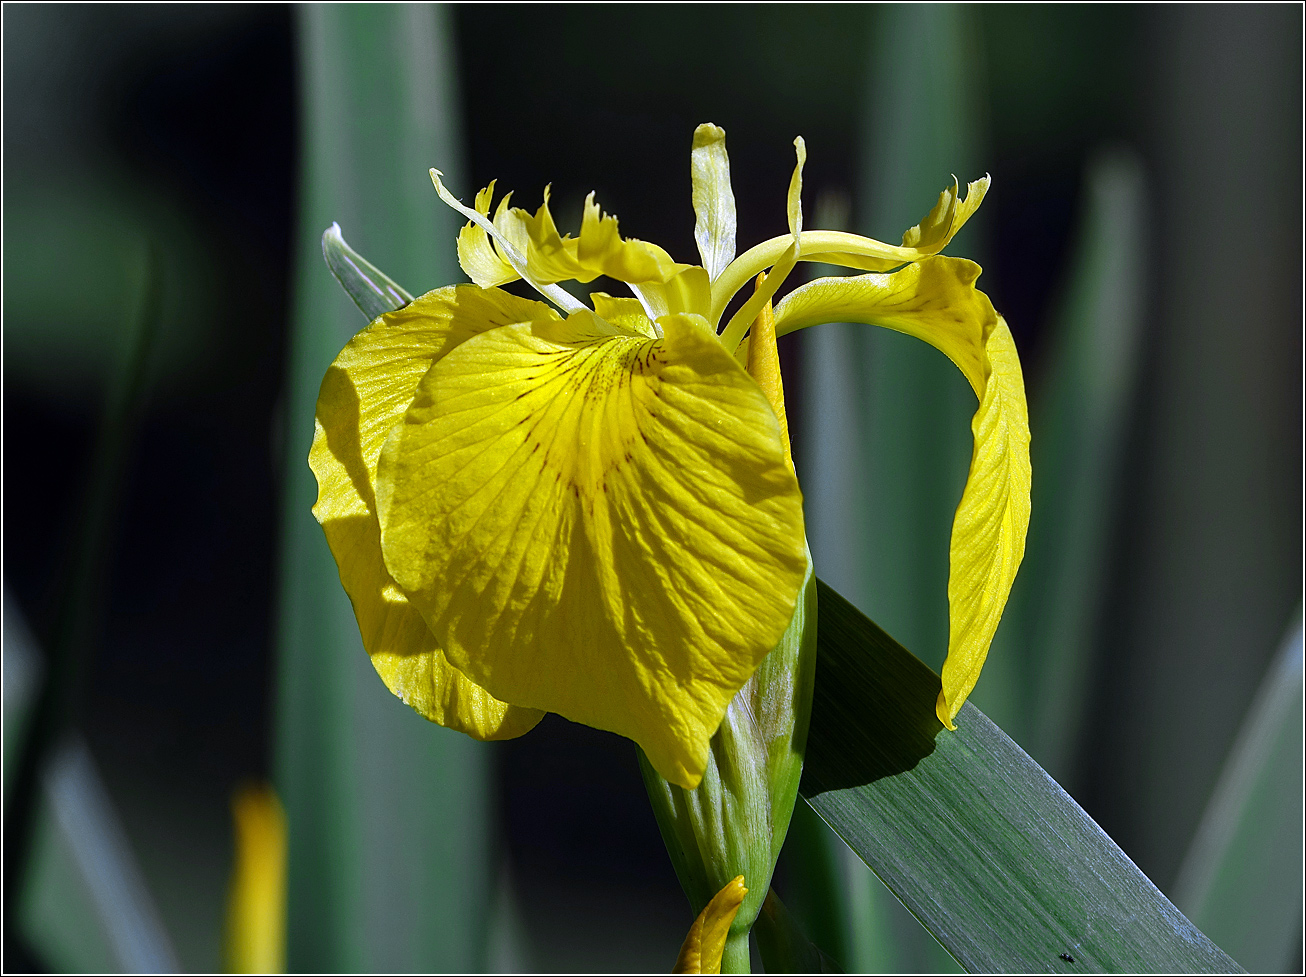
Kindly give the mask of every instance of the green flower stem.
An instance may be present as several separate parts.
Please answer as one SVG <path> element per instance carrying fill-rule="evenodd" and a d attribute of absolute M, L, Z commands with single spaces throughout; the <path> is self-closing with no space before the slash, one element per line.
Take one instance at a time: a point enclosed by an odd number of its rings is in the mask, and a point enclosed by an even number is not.
<path fill-rule="evenodd" d="M 751 974 L 751 965 L 748 932 L 740 933 L 732 932 L 727 939 L 722 958 L 721 967 L 721 974 Z"/>

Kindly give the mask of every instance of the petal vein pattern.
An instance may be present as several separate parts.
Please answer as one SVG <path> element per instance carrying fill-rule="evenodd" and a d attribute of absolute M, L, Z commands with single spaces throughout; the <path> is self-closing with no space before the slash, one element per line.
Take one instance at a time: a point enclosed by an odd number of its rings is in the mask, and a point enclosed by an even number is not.
<path fill-rule="evenodd" d="M 549 711 L 636 739 L 662 775 L 691 789 L 702 775 L 708 746 L 729 701 L 786 630 L 806 569 L 800 492 L 784 457 L 776 420 L 760 389 L 702 326 L 677 315 L 663 318 L 664 338 L 619 333 L 598 336 L 580 313 L 566 321 L 514 325 L 478 334 L 435 363 L 422 379 L 403 423 L 395 427 L 381 455 L 377 493 L 385 563 L 458 669 L 502 700 Z"/>
<path fill-rule="evenodd" d="M 356 615 L 365 649 L 389 689 L 426 718 L 481 739 L 503 739 L 523 734 L 542 718 L 542 712 L 510 705 L 495 698 L 452 666 L 415 608 L 407 600 L 384 568 L 374 490 L 379 456 L 390 429 L 401 420 L 431 363 L 476 334 L 518 321 L 557 317 L 544 303 L 525 300 L 495 289 L 458 286 L 438 289 L 373 322 L 347 345 L 326 373 L 318 397 L 314 440 L 308 461 L 319 483 L 319 497 L 312 511 L 322 525 Z"/>

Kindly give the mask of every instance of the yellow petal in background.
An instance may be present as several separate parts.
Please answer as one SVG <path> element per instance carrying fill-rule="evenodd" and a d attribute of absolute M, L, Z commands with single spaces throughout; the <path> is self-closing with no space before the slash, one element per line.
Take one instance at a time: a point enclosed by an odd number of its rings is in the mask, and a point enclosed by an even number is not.
<path fill-rule="evenodd" d="M 706 317 L 710 314 L 711 288 L 706 270 L 698 266 L 687 266 L 664 283 L 652 281 L 630 285 L 648 311 L 649 316 L 655 320 L 665 315 L 678 314 L 691 314 Z"/>
<path fill-rule="evenodd" d="M 1007 323 L 999 317 L 986 342 L 986 380 L 972 425 L 975 446 L 965 488 L 955 516 L 951 542 L 948 593 L 950 613 L 948 654 L 942 672 L 942 687 L 936 708 L 940 720 L 949 728 L 977 681 L 1023 555 L 1029 520 L 1031 478 L 1028 417 L 1021 367 Z"/>
<path fill-rule="evenodd" d="M 225 940 L 226 970 L 231 973 L 285 973 L 287 837 L 285 812 L 273 789 L 268 785 L 242 787 L 232 800 L 234 835 L 234 865 L 228 899 Z"/>
<path fill-rule="evenodd" d="M 342 583 L 353 604 L 363 642 L 375 667 L 391 691 L 427 718 L 481 739 L 505 739 L 528 731 L 542 716 L 537 711 L 519 709 L 495 699 L 451 666 L 418 613 L 396 587 L 383 567 L 373 488 L 380 450 L 390 429 L 402 419 L 419 382 L 433 361 L 475 334 L 509 323 L 556 316 L 548 306 L 496 290 L 457 285 L 427 293 L 397 312 L 386 314 L 353 338 L 328 370 L 319 393 L 314 440 L 309 460 L 320 487 L 314 510 L 340 569 Z"/>
<path fill-rule="evenodd" d="M 710 280 L 715 279 L 735 257 L 737 224 L 735 202 L 731 184 L 724 130 L 712 124 L 702 124 L 695 129 L 691 154 L 692 202 L 696 217 L 695 238 L 702 261 Z"/>
<path fill-rule="evenodd" d="M 658 334 L 644 307 L 638 299 L 627 297 L 614 297 L 603 292 L 590 292 L 590 299 L 594 306 L 595 313 L 603 319 L 632 333 L 655 339 Z"/>
<path fill-rule="evenodd" d="M 719 974 L 726 941 L 730 928 L 748 891 L 744 884 L 744 876 L 739 875 L 717 893 L 695 920 L 682 946 L 672 972 L 674 974 Z"/>
<path fill-rule="evenodd" d="M 635 739 L 664 778 L 692 789 L 702 776 L 709 743 L 731 698 L 785 631 L 807 568 L 800 495 L 766 397 L 696 316 L 662 317 L 663 338 L 595 332 L 591 314 L 566 321 L 509 326 L 471 338 L 434 365 L 420 383 L 412 406 L 385 446 L 378 470 L 377 494 L 385 564 L 460 671 L 502 700 L 543 710 Z"/>

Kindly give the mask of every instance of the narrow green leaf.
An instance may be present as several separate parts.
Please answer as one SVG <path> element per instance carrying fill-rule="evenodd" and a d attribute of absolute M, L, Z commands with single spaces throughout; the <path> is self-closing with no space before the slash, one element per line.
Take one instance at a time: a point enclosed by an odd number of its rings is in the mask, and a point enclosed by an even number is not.
<path fill-rule="evenodd" d="M 776 894 L 774 889 L 769 889 L 752 932 L 767 973 L 842 973 L 841 968 L 808 939 L 799 923 Z"/>
<path fill-rule="evenodd" d="M 1128 413 L 1134 401 L 1142 333 L 1148 255 L 1144 239 L 1146 212 L 1142 163 L 1135 154 L 1121 147 L 1098 152 L 1086 165 L 1079 233 L 1068 288 L 1052 341 L 1051 363 L 1033 403 L 1031 455 L 1035 473 L 1028 549 L 1007 613 L 1007 626 L 992 655 L 1010 655 L 1027 676 L 1019 725 L 1012 718 L 1002 724 L 1063 784 L 1074 784 L 1073 758 L 1080 749 L 1090 696 L 1063 693 L 1091 685 L 1102 603 L 1110 577 L 1110 550 Z"/>
<path fill-rule="evenodd" d="M 322 235 L 322 249 L 324 258 L 331 272 L 369 321 L 385 313 L 399 309 L 411 302 L 414 297 L 350 247 L 344 239 L 339 224 L 334 222 Z"/>
<path fill-rule="evenodd" d="M 1297 620 L 1272 663 L 1229 756 L 1175 885 L 1176 903 L 1249 971 L 1291 971 L 1298 964 L 1289 959 L 1300 937 L 1302 921 L 1303 789 L 1303 630 L 1299 611 Z"/>
<path fill-rule="evenodd" d="M 288 964 L 295 971 L 463 972 L 479 969 L 484 960 L 490 891 L 489 752 L 479 743 L 428 723 L 388 692 L 370 664 L 323 533 L 309 512 L 317 491 L 306 463 L 319 384 L 332 359 L 365 321 L 323 263 L 322 230 L 338 220 L 361 251 L 420 292 L 460 280 L 453 247 L 459 221 L 436 197 L 426 171 L 437 164 L 461 187 L 451 16 L 443 6 L 325 5 L 298 7 L 303 135 L 303 171 L 296 259 L 295 317 L 289 364 L 275 781 L 287 811 L 289 831 Z M 377 286 L 368 302 L 401 295 L 366 262 L 355 266 Z"/>
<path fill-rule="evenodd" d="M 933 711 L 939 677 L 831 589 L 820 582 L 817 677 L 802 794 L 946 949 L 969 971 L 1063 972 L 1239 972 L 1238 965 L 1188 921 L 1063 790 L 971 703 L 958 716 L 956 733 L 944 732 Z"/>

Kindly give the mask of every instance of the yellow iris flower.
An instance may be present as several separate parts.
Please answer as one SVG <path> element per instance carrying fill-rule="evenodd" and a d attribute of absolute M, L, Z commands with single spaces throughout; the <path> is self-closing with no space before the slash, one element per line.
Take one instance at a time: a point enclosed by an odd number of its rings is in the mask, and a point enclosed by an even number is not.
<path fill-rule="evenodd" d="M 493 183 L 466 208 L 431 174 L 440 198 L 469 219 L 458 239 L 459 262 L 475 284 L 438 288 L 370 324 L 347 345 L 323 378 L 310 463 L 320 486 L 314 513 L 323 526 L 373 663 L 391 690 L 427 718 L 485 740 L 520 736 L 548 711 L 635 739 L 662 777 L 692 790 L 703 774 L 711 739 L 730 701 L 786 630 L 807 571 L 801 496 L 774 410 L 746 365 L 746 332 L 800 259 L 869 270 L 869 275 L 812 280 L 773 307 L 777 335 L 824 321 L 861 321 L 910 333 L 936 346 L 959 367 L 979 397 L 972 464 L 953 530 L 949 592 L 952 626 L 937 713 L 949 727 L 977 678 L 1022 554 L 1029 509 L 1028 427 L 1020 368 L 1007 326 L 974 284 L 980 269 L 973 262 L 937 255 L 980 204 L 989 179 L 943 191 L 935 208 L 896 247 L 844 232 L 803 230 L 800 197 L 805 148 L 800 138 L 788 198 L 789 232 L 735 256 L 735 208 L 722 129 L 705 124 L 695 131 L 691 164 L 699 266 L 676 263 L 659 246 L 619 236 L 617 221 L 588 197 L 578 238 L 558 233 L 546 199 L 535 215 L 500 202 L 492 215 Z M 632 297 L 591 293 L 592 309 L 557 284 L 601 277 L 627 284 Z M 723 325 L 731 297 L 767 269 L 765 281 Z M 526 300 L 497 287 L 520 278 L 549 301 Z"/>

